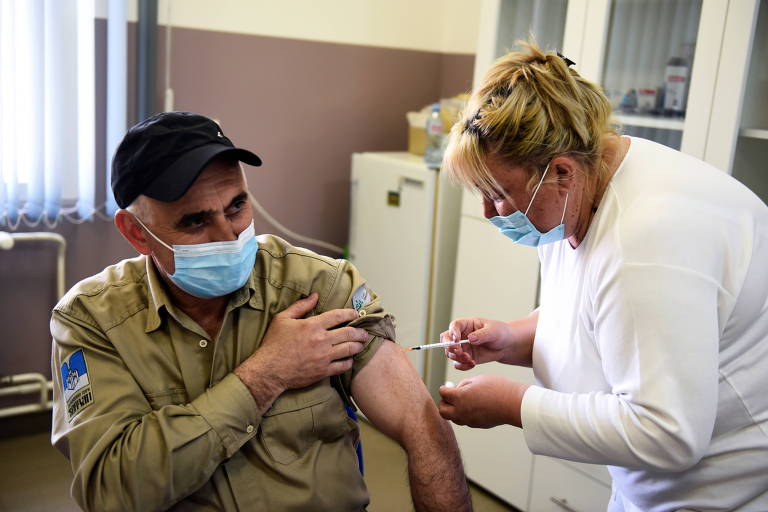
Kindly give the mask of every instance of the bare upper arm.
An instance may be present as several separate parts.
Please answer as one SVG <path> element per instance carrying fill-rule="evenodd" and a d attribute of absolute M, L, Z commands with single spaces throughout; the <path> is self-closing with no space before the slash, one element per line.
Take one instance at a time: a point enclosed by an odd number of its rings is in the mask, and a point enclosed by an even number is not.
<path fill-rule="evenodd" d="M 424 424 L 424 416 L 438 414 L 434 404 L 420 377 L 400 346 L 386 339 L 379 348 L 373 357 L 356 376 L 352 382 L 352 394 L 357 405 L 376 428 L 404 445 L 409 434 L 416 434 Z"/>

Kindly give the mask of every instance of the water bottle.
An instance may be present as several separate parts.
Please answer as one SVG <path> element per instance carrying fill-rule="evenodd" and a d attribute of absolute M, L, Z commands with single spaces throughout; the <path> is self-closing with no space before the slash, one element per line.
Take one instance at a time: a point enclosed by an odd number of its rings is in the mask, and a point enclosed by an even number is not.
<path fill-rule="evenodd" d="M 440 114 L 440 104 L 435 102 L 432 106 L 432 110 L 426 124 L 426 142 L 424 160 L 427 166 L 434 168 L 440 167 L 443 155 L 443 143 L 444 139 L 443 124 Z"/>

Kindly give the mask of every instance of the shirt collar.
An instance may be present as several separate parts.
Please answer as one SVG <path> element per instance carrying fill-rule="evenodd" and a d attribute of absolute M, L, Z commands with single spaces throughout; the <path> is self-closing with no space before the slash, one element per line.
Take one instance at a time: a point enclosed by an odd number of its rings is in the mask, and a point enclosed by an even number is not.
<path fill-rule="evenodd" d="M 163 306 L 168 313 L 173 307 L 172 299 L 167 292 L 165 286 L 151 258 L 145 256 L 147 288 L 148 312 L 145 330 L 148 333 L 159 328 L 162 322 L 160 311 Z M 260 310 L 264 309 L 263 295 L 256 285 L 255 268 L 251 273 L 245 285 L 233 293 L 228 310 L 235 309 L 246 304 L 255 309 Z"/>
<path fill-rule="evenodd" d="M 162 319 L 159 313 L 161 307 L 165 307 L 167 311 L 170 302 L 170 298 L 166 292 L 164 284 L 155 267 L 154 263 L 150 257 L 144 255 L 146 268 L 147 295 L 148 305 L 148 313 L 144 332 L 148 333 L 160 327 Z"/>

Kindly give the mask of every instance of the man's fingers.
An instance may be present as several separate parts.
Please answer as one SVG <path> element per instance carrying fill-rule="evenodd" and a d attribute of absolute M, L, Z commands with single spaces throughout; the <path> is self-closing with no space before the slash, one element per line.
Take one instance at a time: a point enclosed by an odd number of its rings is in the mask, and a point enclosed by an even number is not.
<path fill-rule="evenodd" d="M 343 342 L 332 347 L 331 354 L 331 360 L 340 360 L 350 358 L 363 350 L 364 346 L 361 342 L 351 341 L 349 342 Z"/>
<path fill-rule="evenodd" d="M 358 318 L 360 313 L 353 309 L 334 309 L 323 313 L 314 317 L 314 321 L 316 321 L 321 328 L 327 329 L 349 322 Z"/>
<path fill-rule="evenodd" d="M 350 327 L 344 327 L 335 330 L 329 331 L 335 344 L 347 342 L 367 342 L 370 336 L 369 333 L 365 329 Z"/>
<path fill-rule="evenodd" d="M 351 369 L 353 365 L 354 360 L 350 357 L 351 358 L 336 360 L 329 364 L 328 369 L 328 376 L 337 375 L 343 373 Z"/>
<path fill-rule="evenodd" d="M 313 293 L 305 298 L 297 301 L 275 316 L 284 316 L 288 318 L 297 319 L 302 318 L 314 308 L 318 300 L 318 293 Z"/>

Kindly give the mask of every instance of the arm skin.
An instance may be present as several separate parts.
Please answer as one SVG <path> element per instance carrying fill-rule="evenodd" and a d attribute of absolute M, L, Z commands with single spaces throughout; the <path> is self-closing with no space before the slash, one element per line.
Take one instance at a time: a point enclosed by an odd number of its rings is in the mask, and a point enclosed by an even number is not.
<path fill-rule="evenodd" d="M 440 418 L 436 407 L 420 378 L 400 347 L 393 342 L 385 341 L 379 348 L 374 356 L 352 382 L 352 393 L 357 404 L 374 426 L 400 444 L 407 453 L 409 476 L 412 498 L 417 512 L 470 511 L 472 507 L 457 443 L 449 423 Z"/>

